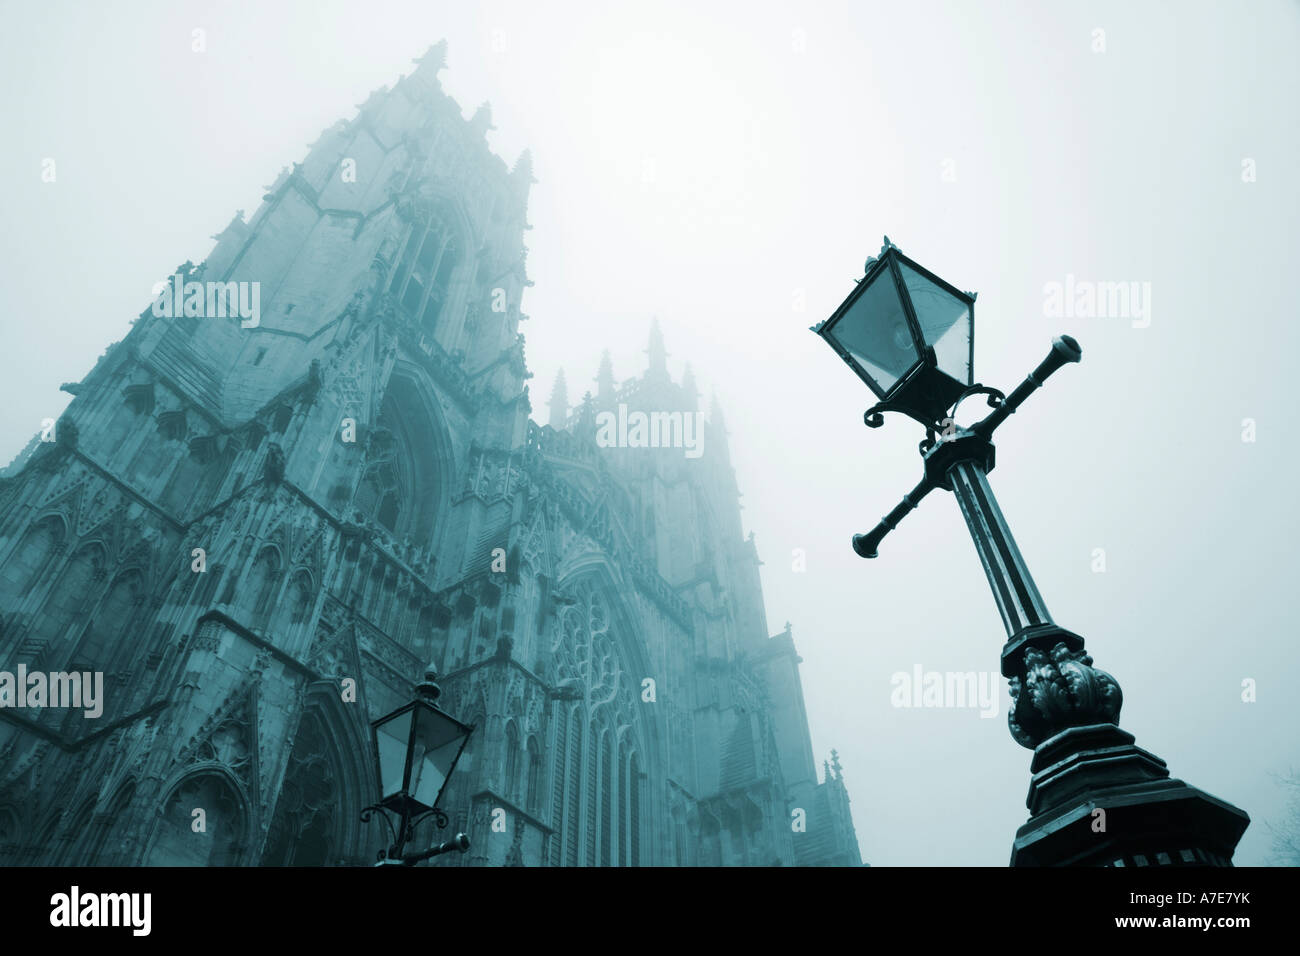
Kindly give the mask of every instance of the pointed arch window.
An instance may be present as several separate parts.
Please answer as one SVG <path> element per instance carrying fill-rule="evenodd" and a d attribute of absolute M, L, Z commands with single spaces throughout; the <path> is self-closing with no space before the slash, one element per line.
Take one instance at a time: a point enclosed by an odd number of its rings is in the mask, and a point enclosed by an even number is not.
<path fill-rule="evenodd" d="M 88 621 L 67 659 L 64 669 L 77 673 L 112 672 L 124 649 L 136 645 L 133 636 L 143 598 L 143 577 L 137 569 L 128 569 L 116 577 L 104 598 L 94 610 L 92 619 Z M 118 715 L 122 696 L 110 691 L 99 700 L 101 711 L 96 720 L 87 718 L 83 709 L 72 708 L 64 712 L 53 710 L 47 712 L 51 721 L 59 724 L 64 734 L 77 735 L 92 725 L 99 727 Z"/>
<path fill-rule="evenodd" d="M 361 479 L 355 493 L 354 508 L 398 539 L 409 537 L 414 544 L 425 547 L 431 539 L 438 518 L 441 448 L 436 431 L 442 428 L 429 417 L 417 386 L 403 376 L 395 374 L 390 381 L 367 445 Z"/>
<path fill-rule="evenodd" d="M 537 813 L 541 807 L 541 780 L 542 776 L 541 755 L 535 736 L 529 736 L 526 752 L 527 770 L 527 777 L 525 799 L 526 808 L 533 813 Z"/>
<path fill-rule="evenodd" d="M 640 829 L 641 825 L 640 788 L 640 770 L 637 755 L 634 753 L 629 756 L 626 795 L 623 805 L 627 808 L 625 830 L 627 837 L 627 850 L 624 856 L 626 864 L 635 867 L 641 865 L 640 854 Z"/>
<path fill-rule="evenodd" d="M 17 546 L 9 555 L 0 574 L 0 593 L 10 596 L 16 601 L 21 594 L 39 579 L 39 574 L 63 536 L 63 525 L 57 518 L 51 515 L 30 526 Z"/>
<path fill-rule="evenodd" d="M 624 669 L 621 646 L 613 630 L 615 618 L 603 589 L 593 581 L 582 581 L 563 589 L 574 598 L 561 611 L 551 647 L 556 678 L 561 683 L 581 691 L 582 701 L 568 714 L 567 756 L 555 755 L 554 773 L 566 772 L 569 783 L 563 789 L 554 783 L 552 825 L 563 834 L 564 865 L 608 866 L 629 865 L 634 857 L 640 864 L 640 839 L 632 820 L 640 815 L 639 775 L 633 770 L 630 755 L 642 735 L 638 730 L 644 719 L 637 704 L 637 682 Z"/>
<path fill-rule="evenodd" d="M 226 578 L 225 585 L 220 598 L 217 604 L 229 606 L 235 602 L 237 595 L 237 585 L 240 576 L 237 569 Z"/>
<path fill-rule="evenodd" d="M 165 803 L 144 859 L 145 866 L 238 866 L 246 837 L 247 814 L 237 793 L 225 777 L 214 772 L 190 776 L 174 789 Z M 203 808 L 205 828 L 200 832 L 193 829 L 193 808 Z"/>
<path fill-rule="evenodd" d="M 254 614 L 260 617 L 269 613 L 273 605 L 278 587 L 280 576 L 280 562 L 278 552 L 273 547 L 266 547 L 259 554 L 253 565 L 251 581 L 255 596 L 253 603 Z"/>
<path fill-rule="evenodd" d="M 49 593 L 42 609 L 34 623 L 34 632 L 48 642 L 56 642 L 63 638 L 74 623 L 83 620 L 82 613 L 91 594 L 96 590 L 94 584 L 104 569 L 104 555 L 101 547 L 92 543 L 79 549 L 62 571 Z M 57 649 L 51 647 L 51 653 L 59 657 L 66 655 L 69 649 L 65 644 Z"/>
<path fill-rule="evenodd" d="M 616 837 L 613 824 L 613 792 L 615 788 L 614 765 L 614 742 L 612 733 L 607 730 L 603 736 L 601 751 L 602 764 L 601 769 L 600 802 L 600 865 L 608 867 L 617 862 L 614 852 Z"/>
<path fill-rule="evenodd" d="M 587 867 L 597 866 L 598 852 L 598 841 L 599 773 L 602 751 L 606 743 L 604 729 L 597 724 L 593 724 L 589 738 L 589 751 L 587 755 L 586 792 L 584 803 L 585 829 L 584 827 L 585 849 L 584 860 Z"/>
<path fill-rule="evenodd" d="M 396 534 L 400 526 L 405 503 L 409 499 L 410 475 L 411 468 L 405 449 L 391 425 L 395 410 L 387 400 L 381 412 L 379 424 L 370 438 L 364 474 L 356 498 L 356 507 L 390 532 Z"/>
<path fill-rule="evenodd" d="M 505 739 L 506 752 L 505 757 L 505 765 L 504 796 L 508 799 L 514 801 L 518 787 L 518 771 L 520 744 L 519 735 L 514 722 L 507 723 Z"/>
<path fill-rule="evenodd" d="M 450 296 L 452 277 L 462 258 L 462 245 L 452 223 L 449 211 L 442 207 L 434 207 L 423 222 L 418 221 L 412 226 L 392 287 L 406 315 L 427 335 L 431 335 L 438 324 Z"/>
<path fill-rule="evenodd" d="M 554 733 L 553 762 L 551 774 L 552 783 L 551 824 L 553 832 L 551 839 L 551 865 L 560 866 L 563 861 L 563 844 L 565 833 L 565 818 L 567 810 L 565 798 L 565 786 L 567 778 L 566 758 L 568 750 L 569 730 L 569 716 L 567 708 L 561 704 L 556 710 Z"/>
<path fill-rule="evenodd" d="M 293 575 L 290 591 L 289 620 L 291 625 L 298 625 L 307 619 L 311 612 L 314 601 L 314 588 L 311 576 L 305 569 L 301 569 Z"/>
<path fill-rule="evenodd" d="M 565 820 L 565 860 L 567 866 L 578 866 L 580 850 L 581 798 L 584 729 L 581 717 L 576 711 L 570 723 L 569 750 L 569 765 Z"/>
<path fill-rule="evenodd" d="M 318 866 L 334 864 L 342 856 L 341 801 L 331 743 L 317 712 L 308 711 L 295 741 L 269 830 L 261 866 Z"/>

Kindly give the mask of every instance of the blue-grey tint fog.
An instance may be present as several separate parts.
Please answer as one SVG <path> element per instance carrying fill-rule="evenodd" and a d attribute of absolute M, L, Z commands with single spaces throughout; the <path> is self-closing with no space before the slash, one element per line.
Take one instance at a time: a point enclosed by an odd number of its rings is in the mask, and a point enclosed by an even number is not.
<path fill-rule="evenodd" d="M 1009 390 L 1039 361 L 1056 333 L 1073 333 L 1085 351 L 1000 430 L 993 485 L 1054 618 L 1078 634 L 1125 691 L 1121 723 L 1183 778 L 1252 814 L 1236 863 L 1267 863 L 1286 797 L 1272 776 L 1299 762 L 1300 699 L 1286 685 L 1300 664 L 1294 615 L 1297 453 L 1289 422 L 1300 343 L 1294 304 L 1300 137 L 1292 100 L 1300 84 L 1300 10 L 1293 2 L 1051 5 L 1038 3 L 454 3 L 412 2 L 5 4 L 0 42 L 5 228 L 0 456 L 6 461 L 70 400 L 57 386 L 81 378 L 182 259 L 201 260 L 235 209 L 253 210 L 277 169 L 440 38 L 448 39 L 447 89 L 466 110 L 492 102 L 491 146 L 510 163 L 526 147 L 534 156 L 526 330 L 536 409 L 562 365 L 578 397 L 608 346 L 616 378 L 641 372 L 648 321 L 659 317 L 675 376 L 689 360 L 705 394 L 715 389 L 725 410 L 748 529 L 757 533 L 770 624 L 793 622 L 817 754 L 838 747 L 864 859 L 875 865 L 1004 864 L 1024 810 L 1030 755 L 1008 737 L 1003 683 L 995 710 L 894 707 L 892 675 L 915 671 L 996 671 L 1003 628 L 954 500 L 936 493 L 865 563 L 849 549 L 850 534 L 869 529 L 919 477 L 916 425 L 898 417 L 869 432 L 860 417 L 874 397 L 807 327 L 832 314 L 886 233 L 909 255 L 962 289 L 977 291 L 974 379 Z M 57 160 L 57 182 L 41 182 L 44 159 Z M 192 52 L 193 29 L 206 30 L 206 52 Z"/>

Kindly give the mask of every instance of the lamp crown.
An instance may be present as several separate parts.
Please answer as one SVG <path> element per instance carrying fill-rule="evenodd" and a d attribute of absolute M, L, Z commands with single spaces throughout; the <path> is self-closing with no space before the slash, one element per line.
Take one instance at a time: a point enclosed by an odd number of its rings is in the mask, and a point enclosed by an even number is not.
<path fill-rule="evenodd" d="M 437 700 L 441 693 L 441 689 L 436 682 L 437 672 L 430 667 L 425 672 L 423 681 L 416 686 L 415 693 L 417 697 L 431 704 Z"/>

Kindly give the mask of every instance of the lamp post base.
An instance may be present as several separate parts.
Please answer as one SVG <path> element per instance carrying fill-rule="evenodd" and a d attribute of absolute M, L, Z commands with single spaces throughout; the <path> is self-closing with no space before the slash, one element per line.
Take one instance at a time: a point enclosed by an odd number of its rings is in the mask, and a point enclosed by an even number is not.
<path fill-rule="evenodd" d="M 1011 866 L 1229 866 L 1236 847 L 1250 820 L 1242 810 L 1171 777 L 1164 760 L 1134 745 L 1135 737 L 1113 724 L 1095 724 L 1064 730 L 1037 746 L 1031 767 L 1033 774 L 1027 802 L 1032 817 L 1018 830 L 1011 855 Z"/>

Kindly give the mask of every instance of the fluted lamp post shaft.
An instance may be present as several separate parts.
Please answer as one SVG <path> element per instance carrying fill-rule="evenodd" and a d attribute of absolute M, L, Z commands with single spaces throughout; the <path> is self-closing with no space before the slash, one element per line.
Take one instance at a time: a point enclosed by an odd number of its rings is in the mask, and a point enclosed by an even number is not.
<path fill-rule="evenodd" d="M 1028 627 L 1053 624 L 1052 619 L 1025 563 L 983 471 L 975 461 L 960 461 L 950 469 L 949 479 L 987 577 L 1009 638 Z"/>
<path fill-rule="evenodd" d="M 946 473 L 986 574 L 1008 637 L 1002 653 L 1002 673 L 1008 679 L 1013 703 L 1008 716 L 1009 730 L 1018 743 L 1034 751 L 1028 806 L 1032 817 L 1017 833 L 1011 859 L 1012 865 L 1230 865 L 1233 851 L 1249 821 L 1243 811 L 1171 777 L 1164 761 L 1135 745 L 1135 738 L 1118 727 L 1123 692 L 1111 675 L 1094 667 L 1082 638 L 1056 625 L 1027 567 L 979 461 L 959 459 Z"/>

